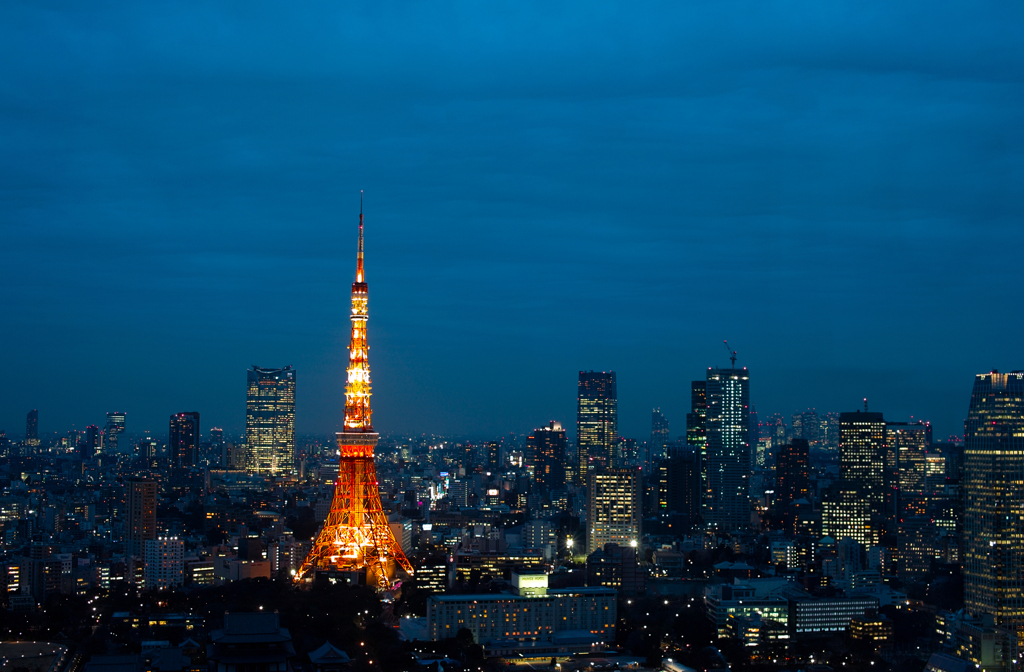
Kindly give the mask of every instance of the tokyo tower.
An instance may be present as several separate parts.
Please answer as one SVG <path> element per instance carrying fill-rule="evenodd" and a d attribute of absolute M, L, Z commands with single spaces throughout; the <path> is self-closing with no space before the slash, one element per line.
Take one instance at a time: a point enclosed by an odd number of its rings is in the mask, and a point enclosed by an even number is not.
<path fill-rule="evenodd" d="M 364 276 L 363 235 L 363 217 L 361 205 L 359 220 L 359 233 L 356 278 L 352 286 L 351 335 L 347 373 L 344 430 L 336 433 L 339 458 L 339 470 L 331 509 L 309 555 L 295 575 L 295 582 L 312 580 L 315 573 L 366 572 L 366 584 L 375 586 L 383 592 L 393 589 L 395 573 L 399 567 L 411 575 L 413 569 L 391 531 L 381 505 L 374 462 L 374 449 L 379 436 L 372 428 L 370 402 L 370 371 L 368 362 L 367 321 L 368 288 Z"/>

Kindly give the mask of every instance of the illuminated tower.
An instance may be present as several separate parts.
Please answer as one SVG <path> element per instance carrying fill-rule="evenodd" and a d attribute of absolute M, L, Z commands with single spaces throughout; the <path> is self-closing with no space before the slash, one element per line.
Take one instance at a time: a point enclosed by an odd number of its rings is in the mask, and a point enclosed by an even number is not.
<path fill-rule="evenodd" d="M 356 279 L 352 286 L 351 335 L 347 373 L 344 431 L 336 433 L 339 459 L 339 470 L 331 509 L 309 555 L 296 574 L 295 580 L 311 579 L 315 572 L 333 573 L 366 572 L 366 583 L 385 591 L 392 589 L 397 566 L 412 575 L 413 569 L 393 535 L 381 506 L 374 461 L 374 448 L 379 438 L 371 423 L 370 394 L 370 371 L 368 363 L 367 325 L 368 288 L 364 278 L 363 237 L 363 215 L 360 211 Z"/>

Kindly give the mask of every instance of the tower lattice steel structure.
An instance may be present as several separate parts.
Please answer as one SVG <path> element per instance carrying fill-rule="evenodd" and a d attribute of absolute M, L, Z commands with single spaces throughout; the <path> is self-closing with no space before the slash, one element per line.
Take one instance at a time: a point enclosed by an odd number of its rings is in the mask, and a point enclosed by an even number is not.
<path fill-rule="evenodd" d="M 344 431 L 336 433 L 339 456 L 339 470 L 331 509 L 310 553 L 296 574 L 295 581 L 309 580 L 317 572 L 337 573 L 366 570 L 366 583 L 386 591 L 394 587 L 394 578 L 398 567 L 412 575 L 412 567 L 392 533 L 381 505 L 374 461 L 374 449 L 379 436 L 372 428 L 370 402 L 371 391 L 367 339 L 367 319 L 368 289 L 364 277 L 363 236 L 363 216 L 361 207 L 359 222 L 359 234 L 356 279 L 352 286 L 351 335 L 347 373 Z"/>

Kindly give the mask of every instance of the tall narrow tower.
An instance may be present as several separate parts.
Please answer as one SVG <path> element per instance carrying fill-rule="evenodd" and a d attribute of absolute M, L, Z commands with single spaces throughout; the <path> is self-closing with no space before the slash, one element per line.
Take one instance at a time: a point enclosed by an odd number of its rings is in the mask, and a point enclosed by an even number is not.
<path fill-rule="evenodd" d="M 393 536 L 381 504 L 375 471 L 374 450 L 379 435 L 372 428 L 370 402 L 370 375 L 366 329 L 368 318 L 368 289 L 364 277 L 363 242 L 363 216 L 361 207 L 359 222 L 359 235 L 356 278 L 352 286 L 351 335 L 347 373 L 344 431 L 336 433 L 339 458 L 339 470 L 332 507 L 309 555 L 296 574 L 295 581 L 310 579 L 315 572 L 341 573 L 366 571 L 366 585 L 374 585 L 380 590 L 392 589 L 397 565 L 409 574 L 413 573 L 411 565 Z"/>

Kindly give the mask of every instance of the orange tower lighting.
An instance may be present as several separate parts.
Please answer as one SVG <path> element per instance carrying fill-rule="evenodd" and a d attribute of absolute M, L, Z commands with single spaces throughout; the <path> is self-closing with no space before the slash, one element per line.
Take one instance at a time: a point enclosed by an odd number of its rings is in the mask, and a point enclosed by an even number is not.
<path fill-rule="evenodd" d="M 309 555 L 295 575 L 295 581 L 311 580 L 316 572 L 332 573 L 366 571 L 366 583 L 384 591 L 392 590 L 397 567 L 412 575 L 412 567 L 392 533 L 381 505 L 374 460 L 374 448 L 380 436 L 372 428 L 370 403 L 371 389 L 367 342 L 368 290 L 364 275 L 363 238 L 363 215 L 361 202 L 356 277 L 352 286 L 351 335 L 347 373 L 344 431 L 335 433 L 339 454 L 339 470 L 331 509 Z"/>

